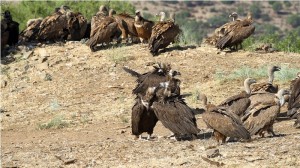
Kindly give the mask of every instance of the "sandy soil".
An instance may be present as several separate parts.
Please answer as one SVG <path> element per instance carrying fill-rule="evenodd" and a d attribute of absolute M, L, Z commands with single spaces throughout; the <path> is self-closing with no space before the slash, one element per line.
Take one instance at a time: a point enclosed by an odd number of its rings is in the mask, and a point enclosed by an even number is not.
<path fill-rule="evenodd" d="M 300 55 L 291 53 L 255 53 L 243 51 L 232 53 L 219 52 L 215 49 L 208 47 L 186 47 L 182 49 L 172 48 L 156 57 L 152 57 L 147 50 L 147 46 L 139 44 L 130 46 L 116 47 L 91 53 L 88 47 L 78 42 L 69 42 L 64 45 L 53 44 L 35 48 L 32 53 L 23 51 L 14 54 L 15 61 L 1 66 L 1 167 L 210 167 L 214 166 L 235 167 L 300 167 L 300 131 L 292 127 L 294 121 L 283 117 L 275 123 L 274 130 L 283 136 L 260 138 L 256 137 L 250 142 L 233 142 L 222 145 L 218 145 L 208 134 L 202 138 L 192 141 L 176 141 L 165 138 L 171 132 L 158 123 L 154 131 L 155 138 L 151 141 L 137 140 L 131 135 L 130 119 L 134 96 L 130 93 L 135 85 L 135 79 L 121 70 L 124 65 L 140 72 L 145 72 L 152 69 L 152 64 L 156 62 L 167 62 L 172 64 L 172 68 L 181 72 L 182 88 L 182 93 L 193 93 L 187 100 L 188 105 L 194 108 L 204 106 L 197 99 L 197 93 L 206 93 L 212 103 L 218 103 L 230 96 L 242 90 L 242 80 L 220 80 L 215 73 L 220 71 L 229 72 L 246 66 L 255 68 L 266 65 L 277 64 L 300 69 Z M 207 152 L 212 149 L 219 149 L 219 156 L 212 158 L 207 158 Z M 201 114 L 196 116 L 199 128 L 210 132 L 203 123 Z M 280 87 L 289 87 L 289 82 L 279 82 Z M 282 113 L 286 112 L 286 107 L 282 107 Z M 52 123 L 54 127 L 47 128 Z M 56 128 L 60 126 L 64 128 Z"/>

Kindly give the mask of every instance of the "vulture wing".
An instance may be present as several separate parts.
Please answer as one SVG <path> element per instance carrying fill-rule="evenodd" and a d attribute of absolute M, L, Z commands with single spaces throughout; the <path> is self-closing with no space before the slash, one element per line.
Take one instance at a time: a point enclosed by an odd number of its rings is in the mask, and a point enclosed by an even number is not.
<path fill-rule="evenodd" d="M 21 42 L 25 42 L 29 41 L 37 39 L 36 38 L 36 36 L 39 31 L 40 26 L 42 22 L 42 19 L 37 19 L 31 23 L 27 28 L 20 33 L 20 38 Z"/>
<path fill-rule="evenodd" d="M 263 83 L 253 84 L 252 87 L 251 92 L 256 92 L 263 91 L 273 93 L 277 93 L 278 91 L 278 86 L 276 85 L 277 86 L 270 84 L 272 83 L 265 82 L 261 82 Z"/>
<path fill-rule="evenodd" d="M 300 78 L 298 78 L 294 83 L 294 85 L 292 87 L 291 94 L 288 104 L 288 108 L 289 110 L 293 108 L 300 108 Z"/>

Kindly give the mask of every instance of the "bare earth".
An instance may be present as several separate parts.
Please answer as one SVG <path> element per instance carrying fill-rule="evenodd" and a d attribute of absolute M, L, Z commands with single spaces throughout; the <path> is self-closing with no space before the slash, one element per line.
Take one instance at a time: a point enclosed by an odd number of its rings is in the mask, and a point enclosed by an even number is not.
<path fill-rule="evenodd" d="M 214 166 L 235 167 L 300 167 L 300 130 L 292 127 L 294 121 L 283 118 L 274 124 L 274 131 L 283 136 L 260 138 L 256 137 L 250 142 L 231 142 L 224 145 L 217 145 L 216 141 L 208 136 L 192 141 L 176 141 L 165 138 L 171 133 L 159 122 L 154 131 L 154 139 L 150 141 L 140 140 L 135 140 L 131 133 L 131 110 L 134 100 L 131 91 L 135 85 L 135 78 L 124 72 L 121 67 L 127 66 L 139 72 L 151 71 L 153 62 L 167 62 L 172 64 L 173 69 L 181 71 L 182 93 L 193 93 L 186 101 L 193 108 L 203 108 L 202 103 L 194 96 L 199 92 L 207 94 L 211 102 L 216 104 L 228 97 L 242 90 L 242 80 L 225 81 L 221 82 L 214 74 L 218 71 L 230 72 L 245 66 L 254 68 L 269 64 L 284 65 L 300 69 L 300 55 L 291 53 L 254 53 L 243 51 L 232 53 L 219 52 L 215 49 L 208 47 L 187 48 L 183 50 L 172 49 L 156 57 L 152 57 L 147 50 L 147 46 L 140 44 L 115 48 L 91 53 L 88 47 L 78 42 L 69 42 L 62 46 L 55 44 L 33 49 L 34 53 L 25 59 L 19 52 L 15 55 L 16 61 L 6 65 L 1 65 L 1 126 L 1 167 L 210 167 Z M 207 158 L 207 151 L 211 148 L 218 148 L 220 155 L 214 158 Z M 66 127 L 59 129 L 54 127 L 43 129 L 51 120 L 56 122 Z M 202 120 L 201 113 L 197 117 L 198 127 L 209 132 Z M 290 83 L 279 83 L 280 87 L 288 87 Z M 282 107 L 282 113 L 286 112 L 286 107 Z M 4 80 L 8 82 L 5 87 Z"/>

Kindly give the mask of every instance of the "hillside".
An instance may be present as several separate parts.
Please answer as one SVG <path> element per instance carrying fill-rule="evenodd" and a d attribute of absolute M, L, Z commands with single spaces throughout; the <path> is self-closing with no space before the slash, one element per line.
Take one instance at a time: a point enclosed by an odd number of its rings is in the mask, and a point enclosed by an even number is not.
<path fill-rule="evenodd" d="M 20 45 L 19 51 L 7 57 L 2 59 L 1 70 L 1 147 L 1 161 L 2 167 L 210 167 L 220 165 L 227 167 L 300 167 L 299 149 L 300 131 L 292 127 L 294 121 L 281 116 L 274 126 L 274 131 L 282 136 L 261 138 L 256 137 L 250 142 L 233 142 L 218 146 L 215 140 L 208 133 L 212 130 L 207 129 L 200 114 L 196 115 L 198 126 L 204 133 L 201 138 L 191 141 L 176 141 L 164 138 L 171 133 L 159 122 L 154 131 L 155 139 L 151 141 L 135 140 L 131 133 L 131 109 L 135 97 L 130 93 L 135 85 L 135 79 L 121 69 L 124 65 L 140 72 L 150 71 L 154 62 L 164 62 L 171 63 L 172 68 L 181 72 L 182 92 L 193 94 L 185 100 L 192 108 L 203 108 L 203 104 L 198 99 L 199 92 L 207 94 L 210 102 L 217 104 L 226 98 L 242 90 L 243 79 L 249 76 L 255 77 L 259 82 L 266 80 L 265 70 L 268 65 L 280 65 L 283 69 L 276 75 L 275 82 L 282 88 L 289 88 L 289 82 L 300 69 L 300 54 L 279 52 L 275 53 L 262 53 L 243 51 L 230 53 L 220 52 L 213 48 L 206 46 L 169 47 L 167 51 L 153 58 L 147 49 L 147 45 L 140 44 L 128 46 L 115 47 L 92 53 L 87 46 L 78 42 L 68 42 L 64 44 L 58 43 L 36 47 L 30 46 L 29 50 Z M 207 158 L 207 152 L 211 149 L 218 149 L 220 155 L 214 158 Z M 282 115 L 287 111 L 285 105 L 282 109 Z"/>

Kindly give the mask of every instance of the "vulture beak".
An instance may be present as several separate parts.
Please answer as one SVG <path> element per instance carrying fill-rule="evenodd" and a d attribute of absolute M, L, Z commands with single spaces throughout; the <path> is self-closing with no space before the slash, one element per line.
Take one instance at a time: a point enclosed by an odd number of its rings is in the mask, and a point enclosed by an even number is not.
<path fill-rule="evenodd" d="M 135 13 L 136 15 L 140 15 L 140 11 L 138 10 L 136 10 Z"/>
<path fill-rule="evenodd" d="M 281 69 L 281 67 L 276 67 L 276 71 L 280 71 Z"/>
<path fill-rule="evenodd" d="M 174 71 L 175 75 L 173 76 L 177 75 L 181 75 L 181 73 L 177 71 Z"/>

